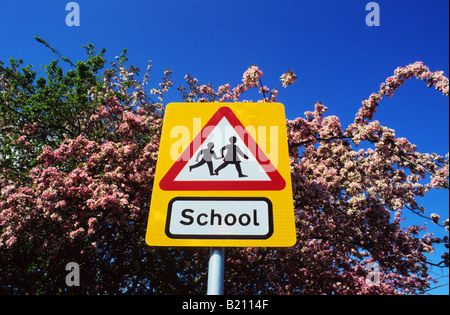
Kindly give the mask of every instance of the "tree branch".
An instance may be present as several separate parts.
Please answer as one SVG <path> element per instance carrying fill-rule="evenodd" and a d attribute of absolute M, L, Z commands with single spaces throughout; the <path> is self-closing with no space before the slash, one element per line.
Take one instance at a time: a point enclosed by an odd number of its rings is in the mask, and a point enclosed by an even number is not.
<path fill-rule="evenodd" d="M 346 139 L 352 139 L 352 137 L 346 136 L 334 136 L 336 137 L 324 138 L 314 137 L 314 139 L 310 139 L 299 142 L 291 145 L 290 148 L 291 149 L 307 144 L 316 141 L 318 142 L 323 141 L 328 141 Z"/>
<path fill-rule="evenodd" d="M 400 158 L 409 163 L 417 167 L 422 167 L 424 170 L 426 172 L 432 176 L 436 176 L 436 174 L 432 172 L 423 166 L 416 163 L 407 158 L 403 155 L 399 154 L 397 154 Z"/>
<path fill-rule="evenodd" d="M 260 84 L 260 88 L 261 90 L 265 101 L 268 99 L 266 98 L 263 86 L 261 79 L 262 78 L 258 78 Z"/>
<path fill-rule="evenodd" d="M 431 221 L 435 224 L 441 227 L 445 228 L 445 226 L 438 223 L 433 222 L 431 218 L 423 215 L 420 213 L 416 211 L 415 211 L 410 207 L 406 205 L 405 206 L 405 207 L 415 214 L 421 217 Z"/>

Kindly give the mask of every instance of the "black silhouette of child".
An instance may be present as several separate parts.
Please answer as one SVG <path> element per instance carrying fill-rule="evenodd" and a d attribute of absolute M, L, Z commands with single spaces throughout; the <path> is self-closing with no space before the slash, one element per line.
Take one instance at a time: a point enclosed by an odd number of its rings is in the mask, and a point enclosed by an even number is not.
<path fill-rule="evenodd" d="M 224 146 L 221 150 L 221 155 L 224 161 L 220 166 L 216 168 L 215 173 L 215 175 L 218 175 L 219 171 L 221 170 L 230 164 L 234 164 L 235 167 L 238 173 L 239 177 L 248 177 L 248 176 L 242 173 L 241 164 L 240 166 L 241 160 L 239 159 L 239 155 L 241 155 L 244 159 L 248 159 L 248 156 L 243 153 L 236 145 L 237 137 L 233 136 L 229 138 L 230 144 Z M 226 155 L 224 155 L 224 151 L 226 151 Z"/>
<path fill-rule="evenodd" d="M 218 159 L 220 158 L 216 155 L 216 154 L 213 149 L 214 145 L 211 141 L 207 144 L 207 148 L 201 150 L 198 154 L 196 158 L 196 164 L 189 167 L 189 171 L 192 171 L 192 169 L 196 168 L 206 163 L 208 166 L 211 177 L 212 176 L 218 174 L 213 172 L 213 165 L 212 160 L 213 158 Z M 202 156 L 202 158 L 199 162 L 200 156 Z"/>

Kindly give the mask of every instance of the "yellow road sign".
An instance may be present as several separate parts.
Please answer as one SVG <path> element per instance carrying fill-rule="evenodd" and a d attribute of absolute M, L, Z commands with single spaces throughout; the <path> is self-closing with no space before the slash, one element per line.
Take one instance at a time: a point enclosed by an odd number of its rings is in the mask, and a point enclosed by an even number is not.
<path fill-rule="evenodd" d="M 294 246 L 296 239 L 295 225 L 284 108 L 281 103 L 169 103 L 166 108 L 151 202 L 146 238 L 147 245 L 155 246 L 262 247 L 281 247 Z"/>

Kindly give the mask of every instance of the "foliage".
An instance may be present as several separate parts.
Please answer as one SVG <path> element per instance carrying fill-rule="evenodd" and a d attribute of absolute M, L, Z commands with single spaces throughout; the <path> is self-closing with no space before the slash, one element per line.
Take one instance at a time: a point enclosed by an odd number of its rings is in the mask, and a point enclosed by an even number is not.
<path fill-rule="evenodd" d="M 141 82 L 136 80 L 141 70 L 132 66 L 126 67 L 126 50 L 105 70 L 105 49 L 97 55 L 92 44 L 86 45 L 87 60 L 73 63 L 44 41 L 37 39 L 60 57 L 44 67 L 46 76 L 37 78 L 37 73 L 31 66 L 21 67 L 24 61 L 11 59 L 8 67 L 0 66 L 0 294 L 130 294 L 143 293 L 166 294 L 199 294 L 205 291 L 208 253 L 206 249 L 167 249 L 147 247 L 144 237 L 158 151 L 164 108 L 164 95 L 173 84 L 170 69 L 166 70 L 159 86 L 146 92 L 151 62 Z M 419 153 L 415 145 L 373 119 L 377 106 L 384 96 L 390 97 L 408 78 L 417 77 L 448 96 L 448 79 L 440 72 L 431 72 L 421 62 L 398 69 L 363 104 L 352 124 L 343 130 L 338 117 L 325 115 L 327 108 L 318 102 L 313 112 L 306 112 L 303 118 L 287 121 L 298 241 L 294 247 L 285 249 L 251 248 L 227 249 L 225 291 L 231 294 L 382 294 L 421 293 L 430 288 L 429 264 L 448 267 L 448 252 L 439 263 L 429 262 L 424 254 L 432 252 L 436 244 L 443 243 L 448 249 L 448 236 L 437 237 L 425 233 L 425 227 L 413 226 L 402 228 L 403 211 L 411 211 L 425 217 L 424 209 L 417 204 L 415 197 L 424 195 L 432 189 L 448 189 L 449 159 L 433 154 Z M 243 82 L 232 89 L 230 84 L 224 84 L 215 91 L 211 84 L 199 84 L 197 79 L 186 76 L 187 85 L 178 88 L 184 101 L 241 101 L 241 95 L 251 88 L 259 89 L 263 102 L 275 102 L 279 88 L 291 85 L 298 79 L 291 70 L 282 75 L 280 87 L 270 89 L 261 83 L 262 70 L 253 64 L 243 75 Z M 65 265 L 72 260 L 80 265 L 82 284 L 78 287 L 66 287 L 65 282 Z M 366 280 L 372 262 L 379 265 L 380 281 L 377 285 Z M 442 225 L 437 214 L 425 216 L 448 231 L 448 218 Z M 374 149 L 356 149 L 363 142 L 374 144 Z M 153 101 L 149 94 L 157 95 L 158 101 Z"/>

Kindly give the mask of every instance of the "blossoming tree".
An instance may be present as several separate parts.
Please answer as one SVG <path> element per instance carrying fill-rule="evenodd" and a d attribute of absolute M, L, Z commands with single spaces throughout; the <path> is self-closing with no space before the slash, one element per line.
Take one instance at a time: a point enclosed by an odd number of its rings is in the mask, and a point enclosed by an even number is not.
<path fill-rule="evenodd" d="M 40 39 L 60 57 L 46 66 L 46 77 L 36 78 L 37 74 L 31 67 L 21 67 L 22 60 L 11 60 L 8 67 L 0 64 L 0 293 L 53 293 L 60 294 L 83 293 L 173 293 L 205 293 L 208 251 L 204 249 L 151 248 L 145 245 L 144 238 L 164 111 L 164 96 L 173 84 L 169 68 L 158 87 L 147 89 L 151 62 L 141 82 L 137 78 L 141 70 L 124 64 L 127 60 L 125 52 L 105 71 L 104 51 L 97 55 L 92 45 L 87 45 L 87 60 L 73 63 Z M 415 77 L 449 97 L 449 82 L 442 72 L 433 72 L 419 62 L 395 70 L 394 75 L 381 84 L 379 91 L 364 101 L 352 124 L 343 129 L 337 116 L 325 116 L 327 108 L 319 102 L 302 117 L 287 122 L 297 233 L 297 245 L 285 249 L 253 248 L 227 249 L 225 292 L 232 294 L 384 294 L 421 293 L 433 286 L 429 266 L 448 267 L 448 252 L 438 262 L 430 261 L 426 254 L 442 243 L 448 250 L 448 219 L 442 222 L 439 215 L 426 213 L 415 200 L 432 189 L 448 189 L 449 159 L 433 153 L 421 153 L 406 138 L 396 138 L 395 131 L 372 119 L 383 96 L 389 97 L 409 79 Z M 249 89 L 258 89 L 262 102 L 275 102 L 280 87 L 288 87 L 298 79 L 292 70 L 282 74 L 280 86 L 272 89 L 262 84 L 262 70 L 254 64 L 245 72 L 241 83 L 232 88 L 231 83 L 215 88 L 210 84 L 199 84 L 197 79 L 186 75 L 187 85 L 177 88 L 185 102 L 240 101 Z M 442 227 L 442 236 L 427 234 L 424 226 L 401 227 L 404 211 L 411 211 Z M 65 286 L 66 264 L 73 261 L 80 265 L 81 284 L 78 288 Z M 372 149 L 357 149 L 362 142 L 373 144 Z M 378 281 L 371 280 L 375 265 Z"/>

